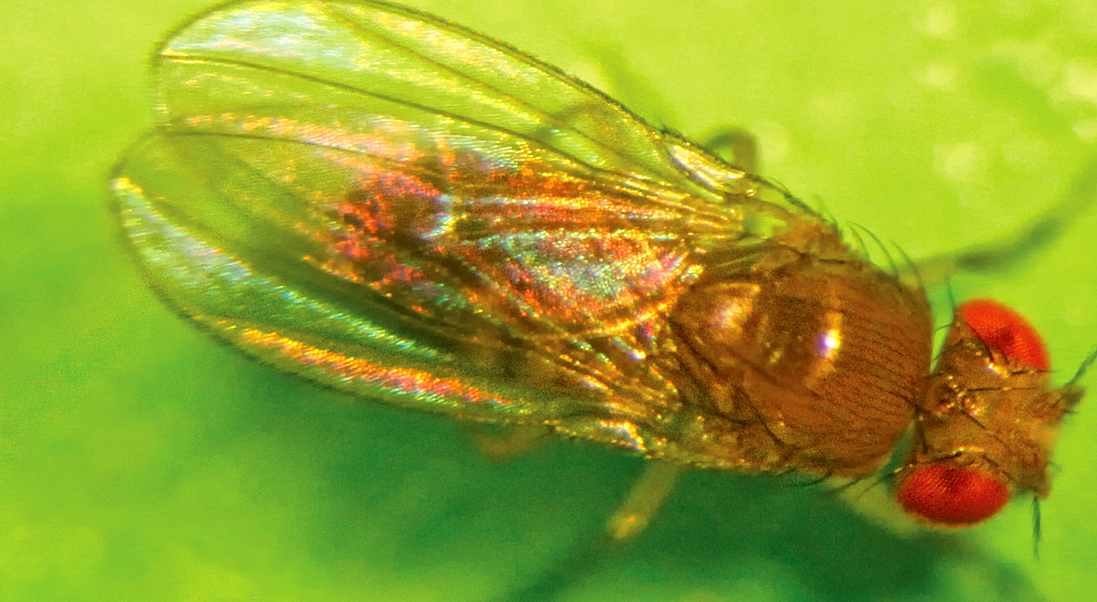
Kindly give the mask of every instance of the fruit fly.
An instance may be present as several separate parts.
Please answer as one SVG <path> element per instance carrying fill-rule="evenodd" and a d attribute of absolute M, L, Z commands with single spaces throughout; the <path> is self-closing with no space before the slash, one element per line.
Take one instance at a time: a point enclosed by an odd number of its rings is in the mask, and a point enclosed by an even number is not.
<path fill-rule="evenodd" d="M 1074 381 L 1059 390 L 1049 387 L 1047 354 L 1034 330 L 1018 315 L 993 301 L 961 304 L 932 375 L 933 320 L 923 287 L 910 275 L 877 267 L 833 225 L 787 191 L 673 133 L 656 129 L 589 85 L 498 41 L 409 8 L 369 1 L 249 0 L 216 7 L 180 27 L 161 44 L 154 57 L 156 129 L 129 152 L 110 181 L 123 233 L 152 286 L 169 305 L 216 337 L 277 368 L 351 394 L 466 420 L 535 428 L 624 448 L 655 460 L 655 465 L 861 478 L 878 471 L 913 424 L 914 443 L 897 482 L 900 505 L 931 524 L 966 525 L 984 520 L 1019 493 L 1047 494 L 1047 458 L 1063 414 L 1082 397 Z M 636 531 L 657 504 L 641 496 L 615 519 L 619 538 Z"/>

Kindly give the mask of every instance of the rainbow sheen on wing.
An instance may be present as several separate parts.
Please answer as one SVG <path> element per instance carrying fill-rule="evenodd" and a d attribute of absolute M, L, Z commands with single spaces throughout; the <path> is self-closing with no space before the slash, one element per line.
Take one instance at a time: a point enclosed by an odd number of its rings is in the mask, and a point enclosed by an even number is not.
<path fill-rule="evenodd" d="M 155 56 L 158 130 L 130 152 L 111 183 L 125 233 L 156 289 L 173 307 L 224 340 L 280 368 L 349 392 L 475 419 L 555 425 L 561 430 L 650 452 L 662 445 L 659 430 L 646 427 L 676 402 L 677 390 L 660 371 L 646 364 L 665 310 L 697 275 L 702 256 L 714 249 L 808 228 L 825 238 L 833 232 L 793 198 L 751 176 L 731 169 L 681 139 L 653 129 L 594 89 L 499 42 L 409 9 L 370 2 L 257 2 L 236 3 L 200 16 L 167 39 Z"/>
<path fill-rule="evenodd" d="M 170 305 L 219 338 L 278 368 L 353 394 L 468 419 L 547 426 L 560 433 L 612 443 L 656 457 L 723 468 L 863 475 L 884 462 L 912 419 L 913 398 L 928 371 L 931 323 L 923 295 L 850 250 L 832 226 L 783 190 L 729 165 L 673 134 L 656 130 L 598 91 L 502 43 L 410 9 L 373 1 L 240 1 L 198 16 L 164 41 L 154 59 L 158 127 L 119 166 L 112 182 L 123 230 L 151 282 Z"/>

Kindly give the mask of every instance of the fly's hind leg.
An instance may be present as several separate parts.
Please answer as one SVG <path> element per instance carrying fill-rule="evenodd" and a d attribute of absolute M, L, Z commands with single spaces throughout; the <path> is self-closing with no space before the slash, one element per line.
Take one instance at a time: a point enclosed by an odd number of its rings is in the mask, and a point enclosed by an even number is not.
<path fill-rule="evenodd" d="M 634 537 L 644 530 L 669 496 L 686 466 L 660 461 L 648 461 L 641 476 L 633 483 L 628 494 L 620 506 L 606 522 L 606 533 L 611 541 L 624 541 Z"/>
<path fill-rule="evenodd" d="M 562 592 L 583 578 L 596 572 L 622 550 L 627 549 L 626 543 L 640 533 L 665 501 L 685 466 L 659 461 L 646 461 L 644 471 L 632 486 L 622 505 L 606 523 L 606 529 L 580 540 L 556 563 L 543 572 L 539 578 L 518 590 L 510 592 L 497 602 L 522 602 L 558 600 L 562 598 Z"/>
<path fill-rule="evenodd" d="M 988 244 L 975 246 L 950 254 L 931 257 L 899 270 L 901 278 L 908 283 L 929 286 L 944 283 L 951 275 L 962 272 L 984 272 L 1005 271 L 1056 241 L 1075 218 L 1087 211 L 1097 198 L 1097 159 L 1093 159 L 1084 167 L 1068 188 L 1050 208 L 1025 227 Z"/>

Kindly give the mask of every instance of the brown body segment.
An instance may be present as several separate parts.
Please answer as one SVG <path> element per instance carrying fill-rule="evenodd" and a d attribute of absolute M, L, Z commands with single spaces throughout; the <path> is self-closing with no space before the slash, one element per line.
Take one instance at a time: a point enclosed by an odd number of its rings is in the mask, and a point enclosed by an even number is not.
<path fill-rule="evenodd" d="M 706 419 L 705 436 L 697 438 L 698 451 L 740 469 L 857 477 L 871 474 L 885 462 L 914 419 L 914 401 L 923 386 L 931 359 L 932 321 L 924 296 L 868 263 L 854 258 L 832 261 L 776 246 L 769 252 L 785 261 L 755 262 L 716 267 L 682 297 L 669 319 L 681 364 L 683 397 Z"/>

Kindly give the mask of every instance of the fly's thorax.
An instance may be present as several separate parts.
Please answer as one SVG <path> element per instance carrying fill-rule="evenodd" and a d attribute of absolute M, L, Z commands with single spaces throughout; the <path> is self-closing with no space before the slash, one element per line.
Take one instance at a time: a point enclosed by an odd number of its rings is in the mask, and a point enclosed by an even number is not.
<path fill-rule="evenodd" d="M 900 501 L 908 510 L 927 521 L 947 526 L 960 526 L 981 521 L 993 515 L 1013 496 L 1027 491 L 1045 497 L 1051 489 L 1047 472 L 1051 450 L 1063 417 L 1081 394 L 1070 386 L 1052 390 L 1047 353 L 1035 330 L 1020 316 L 995 302 L 973 301 L 960 306 L 947 335 L 925 395 L 921 401 L 912 448 L 900 472 L 898 490 Z"/>
<path fill-rule="evenodd" d="M 919 396 L 929 370 L 932 326 L 929 310 L 921 293 L 907 288 L 872 265 L 855 258 L 829 262 L 775 245 L 761 262 L 756 249 L 751 261 L 715 266 L 680 298 L 669 320 L 680 365 L 685 402 L 705 418 L 705 454 L 721 463 L 749 469 L 857 476 L 874 472 L 887 458 L 912 421 L 915 398 Z M 762 440 L 765 450 L 748 448 Z"/>

